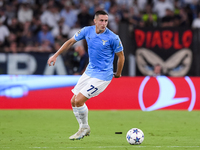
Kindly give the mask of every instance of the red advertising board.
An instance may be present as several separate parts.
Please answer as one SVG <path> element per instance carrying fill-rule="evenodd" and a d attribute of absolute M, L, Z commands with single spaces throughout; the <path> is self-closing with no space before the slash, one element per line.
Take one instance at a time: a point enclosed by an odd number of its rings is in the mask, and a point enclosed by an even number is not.
<path fill-rule="evenodd" d="M 105 110 L 118 109 L 116 110 L 133 109 L 147 111 L 151 111 L 160 109 L 175 110 L 186 110 L 190 111 L 195 110 L 200 110 L 200 95 L 198 91 L 200 90 L 200 77 L 178 77 L 174 78 L 165 76 L 153 77 L 145 76 L 147 77 L 122 77 L 117 79 L 113 79 L 111 83 L 104 92 L 99 95 L 88 100 L 86 103 L 89 109 L 96 109 L 100 110 L 105 109 Z M 25 95 L 21 97 L 17 97 L 13 98 L 0 94 L 0 109 L 71 109 L 70 100 L 73 94 L 72 94 L 71 90 L 74 86 L 69 86 L 67 87 L 61 87 L 31 90 Z"/>

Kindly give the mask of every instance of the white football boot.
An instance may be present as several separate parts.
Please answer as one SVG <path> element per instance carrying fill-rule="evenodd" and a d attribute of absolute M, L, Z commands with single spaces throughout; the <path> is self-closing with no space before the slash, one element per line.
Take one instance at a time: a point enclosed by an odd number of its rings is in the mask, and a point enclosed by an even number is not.
<path fill-rule="evenodd" d="M 78 132 L 77 132 L 73 135 L 68 138 L 71 140 L 79 140 L 83 138 L 85 137 L 83 136 L 89 136 L 90 134 L 90 128 L 88 125 L 88 128 L 80 128 Z"/>

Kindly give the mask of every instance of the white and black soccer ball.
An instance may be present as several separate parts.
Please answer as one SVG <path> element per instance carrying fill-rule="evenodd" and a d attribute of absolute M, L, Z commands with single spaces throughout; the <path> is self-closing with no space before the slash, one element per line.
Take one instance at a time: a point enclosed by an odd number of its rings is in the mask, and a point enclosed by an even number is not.
<path fill-rule="evenodd" d="M 142 143 L 144 139 L 144 134 L 142 130 L 137 128 L 133 128 L 129 130 L 126 135 L 126 138 L 129 144 L 134 145 L 138 145 Z"/>

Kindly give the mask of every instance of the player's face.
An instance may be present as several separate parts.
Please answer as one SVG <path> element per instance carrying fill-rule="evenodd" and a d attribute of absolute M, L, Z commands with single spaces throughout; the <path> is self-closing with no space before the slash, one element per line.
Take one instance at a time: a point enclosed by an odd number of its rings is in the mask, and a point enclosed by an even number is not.
<path fill-rule="evenodd" d="M 94 22 L 96 27 L 96 31 L 97 33 L 101 33 L 104 32 L 107 26 L 108 22 L 108 15 L 100 15 L 94 19 Z"/>

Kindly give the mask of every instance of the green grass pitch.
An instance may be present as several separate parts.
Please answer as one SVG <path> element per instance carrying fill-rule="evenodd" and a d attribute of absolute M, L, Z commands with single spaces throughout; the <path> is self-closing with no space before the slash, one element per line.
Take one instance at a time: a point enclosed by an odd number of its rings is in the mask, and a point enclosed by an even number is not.
<path fill-rule="evenodd" d="M 48 150 L 78 150 L 82 149 L 89 150 L 143 150 L 184 150 L 188 149 L 195 150 L 200 150 L 200 111 L 194 111 L 190 112 L 186 111 L 162 111 L 164 110 L 150 112 L 134 111 L 99 111 L 89 110 L 89 122 L 91 129 L 91 135 L 80 140 L 75 141 L 71 141 L 67 138 L 78 130 L 78 124 L 71 110 L 0 110 L 0 150 L 36 150 L 41 149 Z M 143 143 L 140 145 L 130 145 L 126 140 L 126 135 L 127 131 L 134 127 L 140 128 L 144 133 L 145 137 Z M 115 132 L 124 132 L 121 134 L 115 134 Z"/>

